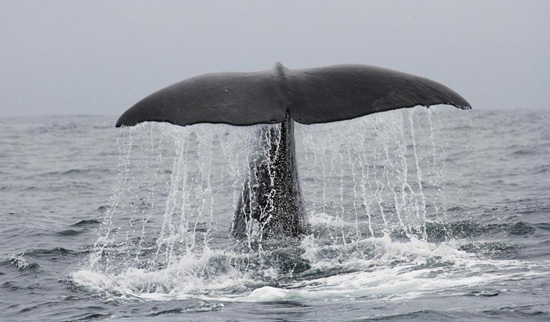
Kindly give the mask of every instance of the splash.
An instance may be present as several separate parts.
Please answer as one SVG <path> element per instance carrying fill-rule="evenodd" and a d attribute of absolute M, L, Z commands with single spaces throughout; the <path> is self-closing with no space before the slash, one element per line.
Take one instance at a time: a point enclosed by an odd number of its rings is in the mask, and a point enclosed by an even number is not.
<path fill-rule="evenodd" d="M 231 221 L 249 166 L 266 151 L 261 149 L 261 126 L 239 127 L 206 124 L 183 127 L 154 123 L 123 129 L 119 137 L 119 174 L 110 203 L 88 262 L 72 276 L 76 283 L 90 290 L 111 296 L 159 300 L 188 297 L 233 301 L 350 299 L 360 297 L 385 297 L 406 296 L 489 281 L 507 276 L 521 268 L 514 264 L 500 275 L 484 274 L 484 268 L 495 264 L 458 249 L 444 225 L 442 243 L 429 243 L 429 223 L 447 223 L 448 196 L 445 192 L 445 146 L 441 116 L 437 110 L 418 109 L 407 111 L 394 111 L 348 121 L 317 125 L 296 125 L 296 133 L 299 173 L 312 233 L 301 240 L 262 240 L 251 235 L 242 243 L 228 238 Z M 271 125 L 268 134 L 281 128 L 277 125 Z"/>

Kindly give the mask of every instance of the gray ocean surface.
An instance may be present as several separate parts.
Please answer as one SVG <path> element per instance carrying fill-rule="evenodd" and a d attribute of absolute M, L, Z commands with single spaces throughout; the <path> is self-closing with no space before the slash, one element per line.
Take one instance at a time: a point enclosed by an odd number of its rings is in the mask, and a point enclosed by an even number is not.
<path fill-rule="evenodd" d="M 262 127 L 234 127 L 223 125 L 197 125 L 185 128 L 155 123 L 115 130 L 115 116 L 56 116 L 0 119 L 0 321 L 345 321 L 550 321 L 550 111 L 462 111 L 444 106 L 395 111 L 324 125 L 296 126 L 299 174 L 311 228 L 309 236 L 299 239 L 262 240 L 251 228 L 250 238 L 239 241 L 229 239 L 231 220 L 248 167 L 260 149 L 255 138 Z"/>

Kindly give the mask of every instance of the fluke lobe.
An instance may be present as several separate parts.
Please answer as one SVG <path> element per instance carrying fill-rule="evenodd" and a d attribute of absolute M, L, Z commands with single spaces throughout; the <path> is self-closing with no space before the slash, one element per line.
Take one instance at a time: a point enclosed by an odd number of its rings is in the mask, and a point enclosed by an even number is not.
<path fill-rule="evenodd" d="M 257 72 L 232 72 L 205 74 L 184 80 L 160 90 L 141 100 L 125 112 L 117 121 L 116 126 L 131 126 L 148 121 L 166 122 L 182 126 L 200 123 L 223 123 L 242 126 L 247 125 L 282 123 L 278 133 L 274 133 L 274 128 L 264 127 L 259 131 L 267 153 L 250 167 L 250 173 L 245 182 L 234 217 L 231 233 L 235 237 L 245 237 L 253 223 L 258 223 L 262 235 L 266 237 L 279 236 L 298 236 L 306 232 L 307 227 L 296 167 L 293 126 L 294 121 L 304 124 L 324 123 L 345 120 L 374 113 L 420 105 L 428 107 L 432 105 L 445 104 L 468 110 L 471 105 L 461 96 L 446 86 L 428 79 L 379 67 L 363 65 L 339 65 L 308 69 L 291 70 L 278 62 L 272 70 Z"/>

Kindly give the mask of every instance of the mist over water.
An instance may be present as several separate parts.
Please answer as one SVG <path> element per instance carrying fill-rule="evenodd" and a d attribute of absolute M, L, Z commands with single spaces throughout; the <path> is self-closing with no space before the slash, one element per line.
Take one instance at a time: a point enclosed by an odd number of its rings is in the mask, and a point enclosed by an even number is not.
<path fill-rule="evenodd" d="M 207 124 L 182 127 L 149 122 L 132 128 L 112 129 L 112 118 L 82 117 L 46 118 L 38 122 L 21 119 L 2 120 L 2 194 L 2 213 L 6 223 L 0 233 L 0 272 L 2 316 L 9 320 L 149 319 L 236 320 L 434 320 L 549 319 L 550 307 L 548 297 L 550 240 L 548 159 L 550 152 L 547 112 L 500 113 L 467 112 L 438 107 L 393 111 L 342 122 L 319 125 L 296 125 L 297 161 L 301 186 L 310 225 L 310 233 L 302 239 L 264 239 L 251 226 L 249 237 L 239 241 L 228 238 L 232 217 L 250 166 L 264 152 L 258 135 L 262 126 L 240 127 Z"/>

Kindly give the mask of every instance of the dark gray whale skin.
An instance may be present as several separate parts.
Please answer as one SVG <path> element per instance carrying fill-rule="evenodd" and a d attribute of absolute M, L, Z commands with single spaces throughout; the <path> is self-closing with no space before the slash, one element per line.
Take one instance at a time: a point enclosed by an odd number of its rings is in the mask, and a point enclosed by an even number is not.
<path fill-rule="evenodd" d="M 280 128 L 268 127 L 262 127 L 259 132 L 263 153 L 250 166 L 249 176 L 245 180 L 243 189 L 237 205 L 231 229 L 231 236 L 238 238 L 243 238 L 249 235 L 254 220 L 258 221 L 260 228 L 261 238 L 270 238 L 280 236 L 291 236 L 296 237 L 306 233 L 308 227 L 298 177 L 298 173 L 295 155 L 294 124 L 288 112 Z"/>
<path fill-rule="evenodd" d="M 182 126 L 200 123 L 224 123 L 234 125 L 270 124 L 283 122 L 288 111 L 294 121 L 305 124 L 322 123 L 345 120 L 373 113 L 420 105 L 427 106 L 442 104 L 452 105 L 464 109 L 470 109 L 470 104 L 457 93 L 443 85 L 425 78 L 373 66 L 359 65 L 339 65 L 308 69 L 290 70 L 278 62 L 272 70 L 259 72 L 231 72 L 207 74 L 187 79 L 160 90 L 141 100 L 125 112 L 117 121 L 116 126 L 132 126 L 145 121 L 167 122 Z"/>
<path fill-rule="evenodd" d="M 141 100 L 125 112 L 116 123 L 116 127 L 129 126 L 148 121 L 166 122 L 182 126 L 200 123 L 224 123 L 238 126 L 281 123 L 279 134 L 274 127 L 262 127 L 259 134 L 264 150 L 269 152 L 253 162 L 237 205 L 230 234 L 238 239 L 249 235 L 253 223 L 258 223 L 262 237 L 289 236 L 299 236 L 307 232 L 307 223 L 299 184 L 295 154 L 293 123 L 312 124 L 346 120 L 374 113 L 422 105 L 427 107 L 440 104 L 452 105 L 461 109 L 471 109 L 470 104 L 461 96 L 446 86 L 425 78 L 378 67 L 363 65 L 339 65 L 308 69 L 290 70 L 278 62 L 272 70 L 257 72 L 231 72 L 200 75 L 177 83 L 160 90 Z"/>

